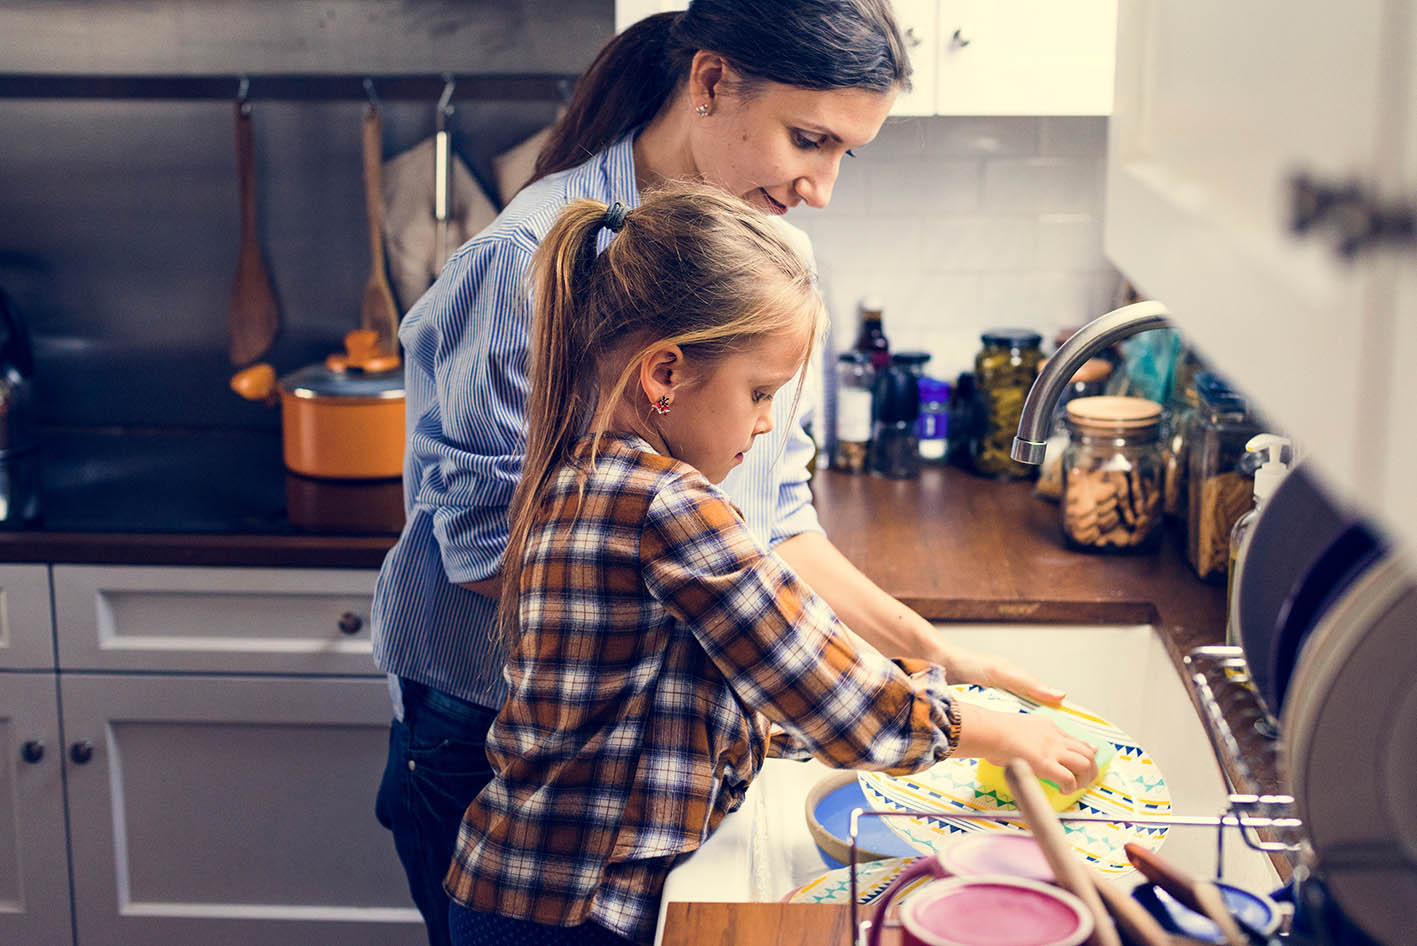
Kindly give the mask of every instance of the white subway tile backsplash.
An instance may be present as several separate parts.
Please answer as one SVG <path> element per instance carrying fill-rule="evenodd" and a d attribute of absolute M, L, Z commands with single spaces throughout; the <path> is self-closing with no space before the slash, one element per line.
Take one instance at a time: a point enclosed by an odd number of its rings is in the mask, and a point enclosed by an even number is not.
<path fill-rule="evenodd" d="M 929 374 L 950 379 L 971 367 L 982 329 L 1016 325 L 1036 329 L 1049 344 L 1058 329 L 1084 323 L 1108 309 L 1118 276 L 1101 252 L 1107 122 L 1097 118 L 934 117 L 890 119 L 875 141 L 844 161 L 829 210 L 797 209 L 789 219 L 810 234 L 814 244 L 824 294 L 832 317 L 831 350 L 850 347 L 858 329 L 858 305 L 863 298 L 874 298 L 884 306 L 886 332 L 894 348 L 930 351 Z"/>
<path fill-rule="evenodd" d="M 1043 214 L 1038 216 L 1036 225 L 1037 245 L 1036 263 L 1039 269 L 1045 271 L 1075 271 L 1094 272 L 1102 266 L 1102 223 L 1100 218 L 1091 214 L 1079 213 L 1075 214 Z"/>
<path fill-rule="evenodd" d="M 1039 119 L 1039 154 L 1043 156 L 1082 156 L 1095 158 L 1106 154 L 1108 123 L 1106 117 L 1092 117 L 1046 117 Z"/>
<path fill-rule="evenodd" d="M 959 156 L 999 157 L 1020 157 L 1033 156 L 1039 153 L 1039 120 L 1030 118 L 951 116 L 942 116 L 923 120 L 927 153 L 936 157 Z"/>
<path fill-rule="evenodd" d="M 925 158 L 911 161 L 893 161 L 874 158 L 868 163 L 864 161 L 869 193 L 868 209 L 871 214 L 906 214 L 928 217 L 974 212 L 979 209 L 981 197 L 981 161 L 970 160 Z"/>
<path fill-rule="evenodd" d="M 989 213 L 1089 213 L 1099 210 L 1101 198 L 1100 177 L 1096 159 L 1079 158 L 1062 158 L 999 159 L 986 162 L 984 171 L 983 210 Z"/>
<path fill-rule="evenodd" d="M 926 270 L 932 272 L 973 271 L 980 272 L 1032 270 L 1035 266 L 1038 229 L 1035 219 L 1024 215 L 1006 216 L 952 215 L 931 219 L 925 226 L 923 255 Z"/>

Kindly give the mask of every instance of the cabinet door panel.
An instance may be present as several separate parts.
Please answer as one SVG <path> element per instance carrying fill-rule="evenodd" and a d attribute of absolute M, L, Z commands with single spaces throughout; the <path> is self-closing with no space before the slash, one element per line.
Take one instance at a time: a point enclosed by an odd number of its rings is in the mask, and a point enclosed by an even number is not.
<path fill-rule="evenodd" d="M 6 673 L 0 673 L 0 943 L 27 944 L 58 944 L 72 942 L 60 737 L 55 674 L 49 673 Z M 26 743 L 31 743 L 30 758 L 41 752 L 36 762 L 26 760 Z"/>
<path fill-rule="evenodd" d="M 48 565 L 0 565 L 0 669 L 54 669 L 55 663 L 53 623 L 51 618 Z"/>
<path fill-rule="evenodd" d="M 210 671 L 235 673 L 376 674 L 371 655 L 369 613 L 377 572 L 370 570 L 256 569 L 69 566 L 54 566 L 55 606 L 60 665 L 65 669 Z"/>
<path fill-rule="evenodd" d="M 374 820 L 373 803 L 385 756 L 390 709 L 383 679 L 315 679 L 65 674 L 61 684 L 67 740 L 91 742 L 94 754 L 86 764 L 67 763 L 78 942 L 83 946 L 161 942 L 292 944 L 416 944 L 426 939 L 389 834 Z"/>
<path fill-rule="evenodd" d="M 906 44 L 912 67 L 911 90 L 898 96 L 891 110 L 891 116 L 928 116 L 936 113 L 938 40 L 938 0 L 894 0 L 895 15 Z"/>
<path fill-rule="evenodd" d="M 941 0 L 939 8 L 936 112 L 948 115 L 1103 115 L 1111 113 L 1117 0 L 1076 0 L 1065 4 L 1042 0 Z"/>
<path fill-rule="evenodd" d="M 1365 446 L 1390 439 L 1374 406 L 1387 400 L 1382 360 L 1390 345 L 1391 298 L 1381 290 L 1367 259 L 1344 260 L 1322 229 L 1300 239 L 1291 233 L 1291 175 L 1303 171 L 1330 185 L 1354 180 L 1384 190 L 1393 172 L 1391 97 L 1399 75 L 1386 61 L 1395 44 L 1409 39 L 1387 28 L 1384 0 L 1361 0 L 1344 6 L 1342 15 L 1314 0 L 1233 4 L 1210 0 L 1183 3 L 1133 0 L 1122 4 L 1118 28 L 1117 98 L 1109 145 L 1105 254 L 1146 294 L 1167 303 L 1179 327 L 1216 367 L 1256 400 L 1269 418 L 1305 445 L 1322 473 L 1352 501 L 1366 501 L 1376 494 L 1374 465 Z"/>

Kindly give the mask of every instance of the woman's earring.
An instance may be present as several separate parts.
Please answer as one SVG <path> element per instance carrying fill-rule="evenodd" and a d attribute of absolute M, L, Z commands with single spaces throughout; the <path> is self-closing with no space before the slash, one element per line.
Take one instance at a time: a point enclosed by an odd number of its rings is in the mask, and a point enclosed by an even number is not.
<path fill-rule="evenodd" d="M 670 400 L 668 394 L 661 396 L 652 403 L 652 408 L 657 414 L 662 415 L 668 414 L 670 410 Z"/>
<path fill-rule="evenodd" d="M 696 114 L 701 118 L 707 117 L 710 113 L 710 107 L 706 102 L 697 106 L 695 109 Z"/>

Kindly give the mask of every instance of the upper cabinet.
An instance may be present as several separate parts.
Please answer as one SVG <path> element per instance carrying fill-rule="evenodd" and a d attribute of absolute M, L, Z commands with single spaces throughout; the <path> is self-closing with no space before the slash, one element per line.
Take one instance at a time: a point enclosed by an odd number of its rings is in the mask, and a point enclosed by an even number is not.
<path fill-rule="evenodd" d="M 932 113 L 943 115 L 1107 115 L 1112 111 L 1117 0 L 1074 0 L 1065 4 L 1046 0 L 939 0 L 934 48 L 935 61 L 930 67 L 937 92 Z M 917 70 L 922 67 L 925 54 L 917 54 Z"/>
<path fill-rule="evenodd" d="M 1417 328 L 1412 315 L 1417 296 L 1412 253 L 1413 201 L 1417 196 L 1417 145 L 1408 115 L 1413 106 L 1412 23 L 1402 3 L 1366 0 L 1345 4 L 1341 16 L 1320 0 L 1268 0 L 1238 6 L 1218 0 L 1124 0 L 1119 17 L 1115 108 L 1110 128 L 1105 253 L 1145 294 L 1167 303 L 1177 323 L 1211 362 L 1257 401 L 1267 416 L 1297 438 L 1330 487 L 1417 547 L 1417 492 L 1406 486 L 1417 459 L 1408 406 L 1417 402 Z"/>
<path fill-rule="evenodd" d="M 892 115 L 1107 115 L 1112 108 L 1117 0 L 1074 0 L 1066 4 L 1050 0 L 895 0 L 894 5 L 914 68 L 911 91 L 898 97 Z M 687 7 L 685 0 L 616 0 L 616 32 L 648 14 Z"/>

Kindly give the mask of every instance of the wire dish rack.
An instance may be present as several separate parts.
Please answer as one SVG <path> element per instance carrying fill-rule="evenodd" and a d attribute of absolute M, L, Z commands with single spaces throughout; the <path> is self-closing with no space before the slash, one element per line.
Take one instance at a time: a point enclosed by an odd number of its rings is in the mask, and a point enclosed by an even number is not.
<path fill-rule="evenodd" d="M 1242 843 L 1251 849 L 1286 861 L 1291 872 L 1298 864 L 1303 846 L 1302 822 L 1295 814 L 1294 798 L 1277 790 L 1281 783 L 1281 750 L 1277 726 L 1255 687 L 1242 651 L 1239 647 L 1209 646 L 1195 649 L 1184 658 L 1184 676 L 1193 693 L 1206 733 L 1231 789 L 1225 809 L 1215 815 L 1164 815 L 1119 819 L 1138 827 L 1215 827 L 1216 836 L 1216 879 L 1222 879 L 1227 829 L 1237 831 Z M 1018 811 L 980 812 L 962 817 L 958 810 L 872 811 L 857 809 L 852 813 L 849 826 L 851 927 L 860 946 L 865 945 L 873 920 L 861 915 L 858 884 L 860 818 L 914 818 L 934 816 L 983 821 L 1024 823 Z M 1060 822 L 1117 822 L 1115 815 L 1059 813 Z M 887 920 L 885 929 L 899 928 L 898 922 Z"/>

